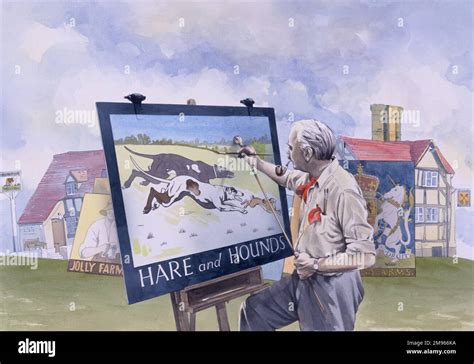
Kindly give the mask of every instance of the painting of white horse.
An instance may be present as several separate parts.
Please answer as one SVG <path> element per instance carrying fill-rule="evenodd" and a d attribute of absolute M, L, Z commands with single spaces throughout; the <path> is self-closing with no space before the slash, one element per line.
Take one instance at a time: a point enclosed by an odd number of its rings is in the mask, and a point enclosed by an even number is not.
<path fill-rule="evenodd" d="M 411 253 L 406 249 L 412 240 L 411 233 L 409 228 L 410 216 L 414 204 L 413 191 L 407 192 L 405 185 L 396 184 L 389 191 L 381 195 L 379 199 L 379 206 L 375 224 L 374 240 L 378 248 L 384 247 L 384 254 L 389 257 L 398 259 L 407 257 Z"/>
<path fill-rule="evenodd" d="M 415 276 L 415 193 L 414 164 L 410 161 L 354 161 L 343 163 L 356 179 L 367 203 L 368 221 L 374 229 L 373 236 L 376 249 L 376 262 L 373 267 L 362 271 L 362 275 L 373 276 Z"/>

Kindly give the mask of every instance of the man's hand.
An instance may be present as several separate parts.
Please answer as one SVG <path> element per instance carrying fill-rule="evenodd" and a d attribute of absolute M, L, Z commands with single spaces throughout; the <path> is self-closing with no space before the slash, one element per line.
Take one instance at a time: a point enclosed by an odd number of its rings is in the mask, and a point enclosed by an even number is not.
<path fill-rule="evenodd" d="M 255 148 L 252 146 L 243 146 L 245 147 L 241 147 L 241 148 L 238 152 L 238 157 L 241 158 L 245 156 L 254 156 L 257 154 Z"/>
<path fill-rule="evenodd" d="M 82 250 L 81 255 L 83 258 L 87 258 L 95 256 L 97 254 L 99 254 L 103 256 L 106 254 L 109 249 L 110 245 L 109 243 L 105 243 L 100 245 L 96 247 L 87 247 Z"/>
<path fill-rule="evenodd" d="M 261 158 L 257 155 L 248 155 L 244 153 L 242 156 L 250 166 L 252 170 L 258 170 L 266 175 L 281 186 L 286 187 L 286 181 L 289 173 L 286 173 L 282 176 L 277 175 L 275 172 L 275 164 L 268 162 Z"/>
<path fill-rule="evenodd" d="M 101 255 L 103 256 L 107 256 L 109 250 L 111 246 L 111 245 L 108 241 L 107 243 L 100 245 L 99 248 L 101 248 L 102 252 L 101 250 Z"/>
<path fill-rule="evenodd" d="M 297 273 L 302 281 L 310 277 L 316 272 L 318 267 L 317 260 L 311 257 L 306 253 L 301 253 L 295 252 L 295 256 L 296 258 L 294 263 Z"/>

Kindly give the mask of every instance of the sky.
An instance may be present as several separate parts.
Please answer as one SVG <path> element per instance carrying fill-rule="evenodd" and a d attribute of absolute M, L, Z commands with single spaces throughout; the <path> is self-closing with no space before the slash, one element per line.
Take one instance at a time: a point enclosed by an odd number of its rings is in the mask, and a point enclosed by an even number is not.
<path fill-rule="evenodd" d="M 198 104 L 239 106 L 239 100 L 251 96 L 256 102 L 255 106 L 275 107 L 280 145 L 284 148 L 291 123 L 298 119 L 316 118 L 329 124 L 337 133 L 370 139 L 370 104 L 377 103 L 400 105 L 410 112 L 402 125 L 402 140 L 433 139 L 456 170 L 455 185 L 460 188 L 472 188 L 473 18 L 471 1 L 388 1 L 381 0 L 337 1 L 263 1 L 253 2 L 227 1 L 216 2 L 180 1 L 98 1 L 63 2 L 1 1 L 1 127 L 0 170 L 22 167 L 25 190 L 17 198 L 19 215 L 54 155 L 71 150 L 101 149 L 101 141 L 95 111 L 95 101 L 124 101 L 123 96 L 132 92 L 142 92 L 150 103 L 185 103 L 188 98 L 195 98 Z M 458 210 L 459 220 L 469 223 L 457 226 L 462 242 L 471 246 L 473 208 Z M 0 229 L 8 238 L 9 220 L 8 201 L 2 199 Z"/>
<path fill-rule="evenodd" d="M 164 138 L 176 141 L 193 141 L 197 138 L 201 141 L 218 142 L 223 139 L 228 142 L 232 142 L 234 136 L 241 136 L 244 144 L 249 143 L 253 137 L 258 139 L 262 137 L 270 138 L 271 134 L 269 120 L 267 117 L 263 117 L 233 116 L 229 117 L 217 116 L 209 116 L 183 115 L 182 119 L 177 115 L 172 116 L 164 115 L 116 115 L 112 114 L 110 118 L 114 140 L 123 139 L 128 136 L 140 134 L 139 133 L 148 135 L 153 140 L 157 140 Z M 233 145 L 229 143 L 229 148 Z"/>

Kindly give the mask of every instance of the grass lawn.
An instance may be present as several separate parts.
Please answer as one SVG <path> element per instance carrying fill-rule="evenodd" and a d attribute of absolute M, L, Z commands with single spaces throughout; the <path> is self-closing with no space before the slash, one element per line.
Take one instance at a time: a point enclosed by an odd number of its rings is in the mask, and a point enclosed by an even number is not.
<path fill-rule="evenodd" d="M 169 296 L 167 295 L 132 305 L 127 305 L 122 278 L 66 272 L 67 261 L 39 260 L 37 271 L 25 266 L 0 266 L 0 330 L 175 330 L 174 321 Z M 449 258 L 417 258 L 417 278 L 364 278 L 365 297 L 358 314 L 356 330 L 474 330 L 474 262 L 462 259 L 455 265 Z M 218 330 L 215 311 L 210 309 L 197 314 L 197 330 Z M 233 330 L 237 329 L 238 311 L 242 298 L 228 303 L 229 320 Z M 298 324 L 292 324 L 283 330 L 298 330 Z"/>

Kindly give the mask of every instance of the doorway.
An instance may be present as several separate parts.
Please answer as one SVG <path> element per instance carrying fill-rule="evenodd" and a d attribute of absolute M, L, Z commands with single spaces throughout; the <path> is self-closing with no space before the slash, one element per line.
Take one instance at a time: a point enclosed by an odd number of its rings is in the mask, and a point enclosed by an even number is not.
<path fill-rule="evenodd" d="M 54 247 L 56 252 L 59 252 L 60 247 L 66 245 L 66 240 L 64 224 L 62 219 L 54 218 L 50 220 L 52 220 L 52 227 L 53 237 Z"/>

